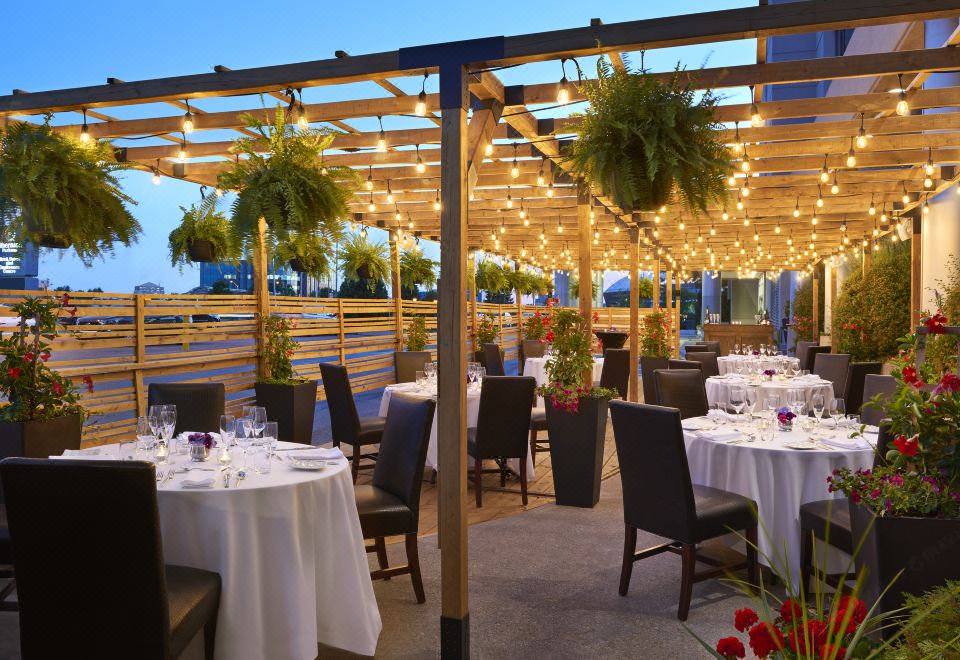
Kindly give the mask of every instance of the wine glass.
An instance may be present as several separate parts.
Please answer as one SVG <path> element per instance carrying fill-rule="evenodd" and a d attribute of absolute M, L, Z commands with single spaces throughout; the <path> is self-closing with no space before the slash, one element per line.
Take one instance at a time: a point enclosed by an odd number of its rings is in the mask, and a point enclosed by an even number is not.
<path fill-rule="evenodd" d="M 415 380 L 418 391 L 422 392 L 425 388 L 427 383 L 427 374 L 423 371 L 415 371 Z M 469 379 L 469 367 L 468 369 L 468 381 Z"/>
<path fill-rule="evenodd" d="M 486 375 L 486 368 L 482 366 L 479 366 L 477 372 L 477 380 L 478 386 L 482 388 L 482 382 Z"/>
<path fill-rule="evenodd" d="M 830 406 L 830 414 L 835 423 L 835 429 L 839 429 L 839 420 L 845 416 L 845 401 L 841 398 L 834 398 Z"/>
<path fill-rule="evenodd" d="M 754 387 L 745 387 L 744 405 L 749 418 L 752 422 L 753 418 L 753 414 L 756 407 L 758 394 L 758 389 Z"/>
<path fill-rule="evenodd" d="M 738 355 L 740 351 L 740 345 L 739 343 L 735 343 L 733 349 L 733 353 L 734 355 Z"/>
<path fill-rule="evenodd" d="M 136 448 L 138 455 L 148 450 L 153 444 L 156 436 L 154 430 L 157 424 L 156 419 L 148 416 L 142 416 L 137 419 L 136 433 L 137 439 L 137 444 Z"/>
<path fill-rule="evenodd" d="M 162 427 L 162 435 L 165 442 L 170 446 L 170 441 L 173 435 L 176 423 L 176 415 L 174 411 L 165 408 L 161 413 L 160 419 Z"/>
<path fill-rule="evenodd" d="M 267 415 L 265 407 L 255 407 L 253 417 L 253 421 L 252 426 L 255 436 L 261 436 L 267 422 Z"/>
<path fill-rule="evenodd" d="M 249 418 L 244 418 L 242 428 L 238 428 L 236 434 L 236 443 L 240 446 L 243 459 L 242 469 L 248 467 L 248 451 L 255 439 L 255 434 L 253 428 L 253 420 Z"/>
<path fill-rule="evenodd" d="M 220 415 L 219 428 L 221 445 L 219 455 L 219 462 L 225 465 L 231 463 L 230 448 L 236 434 L 237 422 L 235 416 L 228 414 Z"/>
<path fill-rule="evenodd" d="M 823 415 L 825 411 L 825 403 L 823 394 L 819 393 L 814 393 L 811 398 L 811 408 L 817 420 L 817 424 L 819 427 Z"/>
<path fill-rule="evenodd" d="M 740 386 L 735 386 L 730 389 L 730 397 L 729 402 L 739 419 L 739 415 L 740 415 L 745 403 L 745 395 L 744 388 Z"/>

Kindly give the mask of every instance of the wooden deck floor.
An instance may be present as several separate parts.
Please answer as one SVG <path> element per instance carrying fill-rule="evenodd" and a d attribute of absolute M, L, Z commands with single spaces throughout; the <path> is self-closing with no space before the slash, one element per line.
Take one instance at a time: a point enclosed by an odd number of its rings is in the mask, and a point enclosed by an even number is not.
<path fill-rule="evenodd" d="M 518 476 L 510 475 L 504 489 L 500 488 L 498 474 L 484 474 L 483 507 L 476 508 L 471 478 L 469 482 L 467 508 L 468 524 L 471 525 L 519 514 L 553 501 L 553 484 L 549 452 L 537 454 L 535 465 L 536 478 L 528 482 L 528 506 L 522 506 L 521 501 Z M 419 536 L 436 535 L 438 526 L 437 485 L 425 481 L 422 487 Z M 606 479 L 616 475 L 619 469 L 611 426 L 608 422 L 605 442 L 602 478 Z M 360 472 L 358 483 L 369 483 L 371 479 L 371 470 Z M 386 539 L 388 543 L 402 541 L 402 537 Z M 494 463 L 490 461 L 485 467 L 493 467 Z M 542 432 L 540 437 L 546 437 L 546 433 Z"/>

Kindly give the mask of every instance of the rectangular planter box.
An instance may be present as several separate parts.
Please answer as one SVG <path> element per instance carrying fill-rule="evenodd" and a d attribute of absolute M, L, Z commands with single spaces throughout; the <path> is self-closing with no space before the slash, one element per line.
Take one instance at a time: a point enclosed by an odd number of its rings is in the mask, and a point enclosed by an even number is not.
<path fill-rule="evenodd" d="M 13 457 L 47 458 L 49 456 L 62 454 L 65 449 L 79 449 L 81 444 L 82 422 L 80 415 L 68 415 L 46 420 L 19 422 L 0 422 L 0 458 Z"/>
<path fill-rule="evenodd" d="M 558 505 L 592 508 L 598 503 L 599 499 L 607 419 L 608 401 L 590 398 L 581 398 L 578 413 L 573 414 L 557 410 L 547 400 L 545 409 L 548 426 L 551 460 L 556 500 Z"/>
<path fill-rule="evenodd" d="M 312 445 L 313 426 L 316 402 L 317 384 L 316 380 L 302 383 L 289 385 L 283 384 L 255 383 L 257 405 L 266 408 L 268 420 L 276 420 L 278 424 L 278 440 Z"/>

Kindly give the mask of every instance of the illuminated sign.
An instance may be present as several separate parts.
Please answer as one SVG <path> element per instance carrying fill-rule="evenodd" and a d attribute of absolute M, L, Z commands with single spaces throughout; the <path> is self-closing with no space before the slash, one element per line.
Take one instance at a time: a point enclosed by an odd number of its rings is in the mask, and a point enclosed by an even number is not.
<path fill-rule="evenodd" d="M 38 259 L 36 249 L 31 245 L 25 246 L 15 242 L 1 241 L 0 246 L 0 277 L 13 277 L 36 276 L 38 272 Z"/>

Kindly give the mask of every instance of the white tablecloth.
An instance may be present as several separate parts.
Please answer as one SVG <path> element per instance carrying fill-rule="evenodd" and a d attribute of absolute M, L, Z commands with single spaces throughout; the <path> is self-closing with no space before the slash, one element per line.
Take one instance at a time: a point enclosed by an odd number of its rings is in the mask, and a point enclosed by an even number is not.
<path fill-rule="evenodd" d="M 538 386 L 545 384 L 547 379 L 546 368 L 546 364 L 549 358 L 545 357 L 527 358 L 524 364 L 523 376 L 531 376 L 535 378 Z M 592 378 L 594 383 L 598 383 L 601 376 L 604 359 L 601 357 L 593 357 L 593 365 Z M 536 405 L 539 407 L 544 407 L 544 402 L 542 397 L 538 396 Z"/>
<path fill-rule="evenodd" d="M 428 398 L 437 398 L 433 391 L 420 391 L 415 383 L 391 384 L 384 388 L 379 411 L 379 416 L 386 416 L 390 399 L 392 393 L 399 392 L 407 395 Z M 480 388 L 470 387 L 467 390 L 467 427 L 476 427 L 479 412 L 480 394 Z M 437 427 L 437 415 L 435 414 L 427 451 L 426 464 L 429 468 L 437 469 L 438 462 Z M 527 471 L 528 481 L 534 477 L 534 465 L 532 455 L 528 453 L 527 462 Z M 519 471 L 519 460 L 512 460 L 508 462 L 515 471 Z M 468 456 L 468 464 L 472 466 L 473 462 Z"/>
<path fill-rule="evenodd" d="M 761 370 L 772 369 L 778 366 L 778 359 L 771 357 L 753 357 L 747 356 L 725 355 L 717 358 L 718 366 L 720 375 L 725 375 L 729 373 L 736 373 L 736 368 L 738 364 L 748 365 L 759 365 Z M 799 360 L 794 357 L 783 356 L 785 357 L 778 358 L 788 364 L 799 366 Z"/>
<path fill-rule="evenodd" d="M 269 475 L 250 474 L 238 487 L 223 489 L 219 471 L 190 471 L 158 486 L 158 500 L 165 562 L 219 572 L 223 584 L 216 635 L 216 658 L 226 660 L 311 660 L 317 656 L 317 642 L 363 655 L 374 655 L 382 626 L 373 588 L 354 496 L 351 473 L 346 460 L 340 459 L 336 466 L 317 471 L 298 471 L 276 460 Z M 182 479 L 197 479 L 217 475 L 215 486 L 208 489 L 181 489 Z M 184 656 L 203 658 L 199 638 L 191 644 Z M 188 464 L 187 456 L 172 456 L 174 464 Z M 202 466 L 217 468 L 215 457 Z M 279 443 L 279 447 L 294 447 L 293 443 Z"/>
<path fill-rule="evenodd" d="M 790 574 L 795 584 L 799 584 L 801 545 L 799 506 L 806 503 L 843 495 L 828 493 L 826 478 L 835 468 L 846 467 L 853 469 L 868 468 L 872 465 L 874 452 L 870 446 L 862 449 L 798 450 L 785 447 L 784 442 L 806 439 L 807 435 L 798 429 L 789 432 L 777 431 L 774 440 L 769 442 L 757 441 L 729 444 L 725 441 L 698 438 L 696 433 L 685 429 L 684 436 L 692 483 L 718 488 L 743 495 L 757 501 L 760 524 L 758 542 L 762 563 L 769 564 L 762 556 L 771 557 L 784 577 L 788 559 Z M 830 424 L 823 424 L 824 436 L 846 438 L 850 431 L 842 428 L 839 432 L 826 431 Z M 830 564 L 842 570 L 846 565 L 842 553 L 836 553 Z M 689 429 L 700 418 L 690 418 L 682 423 Z M 818 563 L 822 563 L 823 556 L 818 548 Z M 876 435 L 868 435 L 867 439 L 875 443 Z"/>
<path fill-rule="evenodd" d="M 759 388 L 756 412 L 760 411 L 765 398 L 776 396 L 780 398 L 780 405 L 788 405 L 787 395 L 789 391 L 796 389 L 803 391 L 808 410 L 811 403 L 812 396 L 816 393 L 823 394 L 825 407 L 829 405 L 833 398 L 833 385 L 828 381 L 823 380 L 815 376 L 799 377 L 795 378 L 754 381 L 734 375 L 707 378 L 705 383 L 708 402 L 712 405 L 717 402 L 729 403 L 730 397 L 730 389 L 735 386 Z"/>

